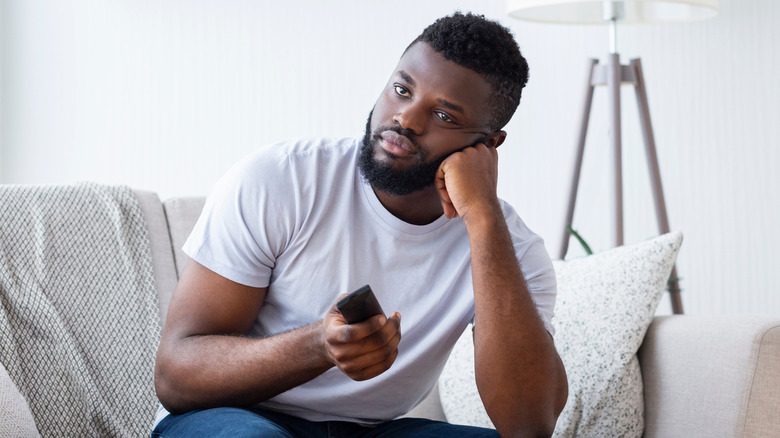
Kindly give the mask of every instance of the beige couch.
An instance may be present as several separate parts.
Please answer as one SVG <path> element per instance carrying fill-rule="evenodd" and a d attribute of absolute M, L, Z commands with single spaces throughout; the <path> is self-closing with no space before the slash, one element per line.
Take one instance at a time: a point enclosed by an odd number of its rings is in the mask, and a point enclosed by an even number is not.
<path fill-rule="evenodd" d="M 662 316 L 654 319 L 639 353 L 644 385 L 646 437 L 780 437 L 780 317 L 760 316 Z M 187 258 L 180 250 L 204 203 L 204 198 L 176 198 L 161 202 L 154 192 L 136 191 L 150 231 L 154 272 L 160 304 L 160 318 L 164 321 L 173 289 Z M 24 436 L 25 426 L 17 423 L 26 420 L 23 415 L 8 416 L 11 407 L 2 404 L 3 396 L 0 392 L 0 436 Z M 410 414 L 432 418 L 445 419 L 435 390 L 422 405 Z M 0 383 L 0 391 L 14 391 L 12 385 Z M 149 425 L 153 420 L 153 413 L 149 413 Z M 606 430 L 603 436 L 611 436 Z"/>

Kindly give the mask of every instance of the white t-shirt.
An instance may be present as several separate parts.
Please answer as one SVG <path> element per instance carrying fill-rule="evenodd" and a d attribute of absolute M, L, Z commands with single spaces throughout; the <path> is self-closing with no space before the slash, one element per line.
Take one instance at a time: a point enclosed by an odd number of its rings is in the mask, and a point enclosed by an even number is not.
<path fill-rule="evenodd" d="M 203 212 L 183 250 L 200 264 L 233 281 L 253 287 L 269 287 L 265 301 L 250 334 L 261 338 L 287 331 L 321 320 L 339 295 L 369 283 L 386 313 L 400 311 L 402 338 L 397 359 L 388 371 L 368 381 L 355 382 L 334 367 L 316 378 L 260 404 L 264 407 L 315 421 L 337 420 L 370 423 L 393 419 L 411 410 L 431 391 L 456 340 L 475 316 L 468 235 L 462 219 L 442 216 L 430 224 L 418 226 L 401 221 L 386 210 L 356 168 L 360 141 L 355 139 L 328 140 L 320 139 L 277 144 L 262 148 L 241 161 L 220 180 L 207 201 Z M 531 232 L 508 204 L 501 203 L 529 291 L 545 326 L 551 332 L 556 289 L 554 270 L 541 238 Z"/>

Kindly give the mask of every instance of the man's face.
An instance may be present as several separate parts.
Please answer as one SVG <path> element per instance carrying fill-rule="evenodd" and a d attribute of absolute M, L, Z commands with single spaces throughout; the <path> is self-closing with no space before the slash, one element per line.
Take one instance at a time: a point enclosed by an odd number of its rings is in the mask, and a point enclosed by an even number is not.
<path fill-rule="evenodd" d="M 479 74 L 447 60 L 424 43 L 416 43 L 404 54 L 369 116 L 359 162 L 362 174 L 375 189 L 394 195 L 403 195 L 432 186 L 438 166 L 451 154 L 479 142 L 490 142 L 488 126 L 490 86 Z"/>

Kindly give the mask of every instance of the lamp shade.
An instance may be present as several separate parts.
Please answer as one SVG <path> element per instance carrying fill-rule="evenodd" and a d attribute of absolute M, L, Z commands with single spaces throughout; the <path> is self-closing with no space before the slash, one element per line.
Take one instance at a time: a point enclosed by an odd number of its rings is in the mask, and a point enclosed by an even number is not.
<path fill-rule="evenodd" d="M 621 23 L 651 23 L 674 22 L 698 20 L 710 18 L 716 15 L 718 11 L 718 0 L 632 0 L 614 1 L 574 0 L 507 0 L 507 11 L 512 17 L 533 21 L 567 23 L 576 24 L 607 24 L 603 12 L 605 5 L 614 4 L 622 6 Z"/>

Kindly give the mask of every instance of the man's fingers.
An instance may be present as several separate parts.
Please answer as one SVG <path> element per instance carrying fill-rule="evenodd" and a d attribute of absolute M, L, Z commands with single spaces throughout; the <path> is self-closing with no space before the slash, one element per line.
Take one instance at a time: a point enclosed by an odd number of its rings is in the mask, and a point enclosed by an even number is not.
<path fill-rule="evenodd" d="M 452 219 L 458 216 L 459 214 L 458 212 L 452 203 L 448 202 L 446 202 L 442 199 L 441 203 L 442 207 L 444 213 L 447 218 Z"/>
<path fill-rule="evenodd" d="M 387 318 L 383 315 L 376 315 L 364 321 L 358 323 L 348 324 L 341 313 L 336 310 L 337 315 L 334 315 L 335 323 L 329 332 L 328 341 L 335 344 L 345 344 L 358 342 L 381 330 L 385 326 Z"/>
<path fill-rule="evenodd" d="M 344 361 L 339 364 L 339 368 L 347 375 L 356 380 L 362 380 L 373 377 L 380 373 L 366 372 L 371 369 L 384 371 L 390 367 L 397 356 L 399 343 L 401 338 L 400 334 L 396 334 L 388 343 L 372 351 L 370 351 Z"/>
<path fill-rule="evenodd" d="M 392 353 L 385 361 L 378 362 L 355 373 L 348 374 L 353 380 L 360 381 L 367 380 L 377 376 L 385 372 L 391 367 L 398 355 L 398 351 L 396 348 Z"/>
<path fill-rule="evenodd" d="M 439 194 L 443 211 L 446 217 L 451 219 L 457 217 L 458 213 L 452 202 L 452 200 L 446 186 L 446 170 L 445 166 L 446 161 L 440 165 L 435 177 L 434 184 Z"/>
<path fill-rule="evenodd" d="M 451 202 L 446 186 L 445 173 L 444 162 L 439 167 L 436 174 L 434 182 L 435 187 L 443 201 L 447 203 Z"/>
<path fill-rule="evenodd" d="M 400 315 L 397 311 L 387 318 L 383 315 L 377 315 L 363 322 L 354 324 L 333 324 L 325 329 L 326 348 L 333 364 L 350 377 L 356 380 L 364 380 L 375 376 L 389 368 L 397 355 L 397 348 L 401 340 L 400 321 Z"/>

